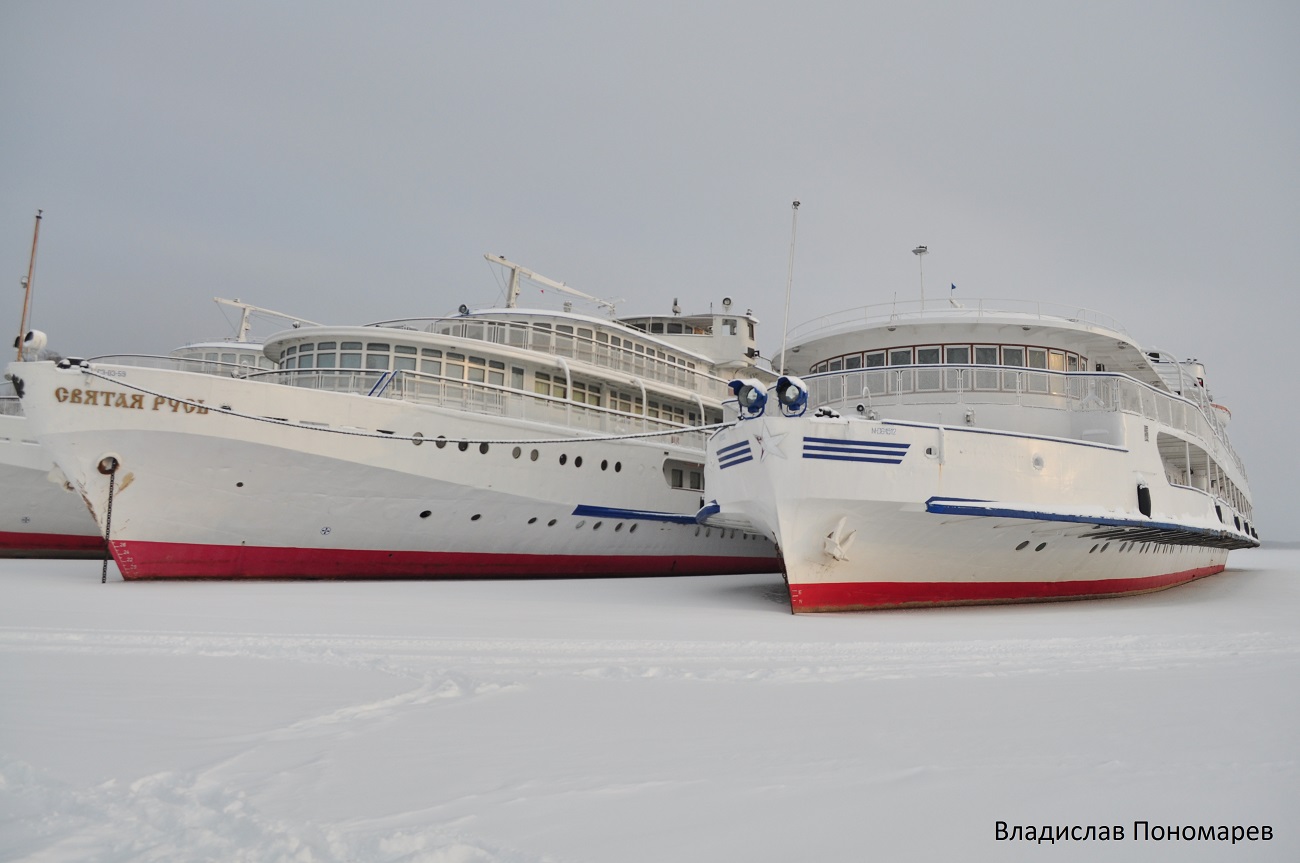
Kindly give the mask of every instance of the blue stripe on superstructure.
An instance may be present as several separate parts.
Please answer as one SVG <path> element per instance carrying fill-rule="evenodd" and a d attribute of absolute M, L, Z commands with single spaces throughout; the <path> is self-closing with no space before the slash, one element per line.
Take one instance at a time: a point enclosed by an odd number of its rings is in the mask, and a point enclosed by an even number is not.
<path fill-rule="evenodd" d="M 886 455 L 902 458 L 906 451 L 893 450 L 870 447 L 843 447 L 827 445 L 804 445 L 804 452 L 831 452 L 865 454 Z"/>
<path fill-rule="evenodd" d="M 895 443 L 880 441 L 865 441 L 834 439 L 815 437 L 804 437 L 802 458 L 897 465 L 901 463 L 911 445 L 910 443 Z"/>
<path fill-rule="evenodd" d="M 732 451 L 743 448 L 748 449 L 749 445 L 749 440 L 745 440 L 725 447 L 718 448 L 717 453 L 720 458 Z"/>
<path fill-rule="evenodd" d="M 864 456 L 850 455 L 836 455 L 804 452 L 803 458 L 808 459 L 816 459 L 833 460 L 877 463 L 897 465 L 901 463 L 902 457 L 897 457 L 877 458 Z"/>
<path fill-rule="evenodd" d="M 751 453 L 746 453 L 742 457 L 734 458 L 724 462 L 720 460 L 719 464 L 720 469 L 724 469 L 754 460 Z"/>
<path fill-rule="evenodd" d="M 834 439 L 806 436 L 803 441 L 816 443 L 860 447 L 880 447 L 902 449 L 906 449 L 910 447 L 911 443 L 895 443 L 883 441 L 863 441 L 840 439 Z"/>

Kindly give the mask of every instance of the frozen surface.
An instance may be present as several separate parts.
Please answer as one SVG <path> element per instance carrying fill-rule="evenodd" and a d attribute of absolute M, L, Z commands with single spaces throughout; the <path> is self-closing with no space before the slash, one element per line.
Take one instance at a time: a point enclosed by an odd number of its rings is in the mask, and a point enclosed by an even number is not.
<path fill-rule="evenodd" d="M 1300 550 L 1234 552 L 1227 572 L 1188 586 L 1124 600 L 791 617 L 779 576 L 487 583 L 122 583 L 99 584 L 99 563 L 0 561 L 0 861 L 487 861 L 1300 860 Z M 1271 843 L 1143 842 L 1129 838 L 1136 819 L 1160 825 L 1272 825 Z M 993 839 L 997 820 L 1024 825 L 1124 825 L 1123 842 L 1007 843 Z"/>

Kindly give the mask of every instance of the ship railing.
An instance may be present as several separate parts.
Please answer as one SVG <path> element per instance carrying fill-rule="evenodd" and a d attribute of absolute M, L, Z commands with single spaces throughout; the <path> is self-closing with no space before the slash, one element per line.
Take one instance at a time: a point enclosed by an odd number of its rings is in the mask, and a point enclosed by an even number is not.
<path fill-rule="evenodd" d="M 1061 372 L 1017 367 L 943 364 L 887 367 L 823 373 L 802 378 L 809 387 L 810 406 L 861 404 L 869 408 L 896 405 L 945 404 L 1007 404 L 1075 412 L 1123 412 L 1140 415 L 1168 427 L 1186 432 L 1208 445 L 1217 441 L 1245 477 L 1245 467 L 1227 439 L 1226 427 L 1212 407 L 1157 389 L 1122 374 L 1099 372 Z"/>
<path fill-rule="evenodd" d="M 598 404 L 584 404 L 552 396 L 515 390 L 502 386 L 412 371 L 302 369 L 267 371 L 251 376 L 254 380 L 311 389 L 348 393 L 371 397 L 396 399 L 417 404 L 562 428 L 566 434 L 586 432 L 596 435 L 614 435 L 667 432 L 659 441 L 704 450 L 705 435 L 693 427 L 657 417 L 626 412 Z M 527 437 L 526 433 L 513 432 L 514 437 Z"/>
<path fill-rule="evenodd" d="M 1119 334 L 1128 335 L 1121 324 L 1111 316 L 1089 309 L 1069 305 L 1010 299 L 963 299 L 956 305 L 945 296 L 938 299 L 884 303 L 852 308 L 820 316 L 800 324 L 790 330 L 788 340 L 797 342 L 823 330 L 838 329 L 854 325 L 871 326 L 892 322 L 922 322 L 936 319 L 977 321 L 983 318 L 1011 316 L 1042 320 L 1067 321 L 1105 329 Z"/>
<path fill-rule="evenodd" d="M 162 355 L 138 354 L 119 354 L 93 357 L 89 361 L 93 363 L 112 365 L 177 371 L 231 377 L 244 377 L 258 371 L 264 371 L 251 362 L 238 362 L 234 363 L 214 360 L 203 360 Z"/>
<path fill-rule="evenodd" d="M 696 359 L 674 354 L 670 357 L 670 350 L 637 343 L 630 347 L 616 346 L 600 340 L 594 327 L 584 327 L 566 318 L 556 318 L 550 323 L 525 322 L 468 317 L 408 319 L 378 323 L 370 326 L 410 330 L 481 341 L 567 358 L 592 365 L 692 390 L 709 397 L 721 399 L 728 394 L 727 381 L 698 369 Z"/>
<path fill-rule="evenodd" d="M 0 415 L 7 416 L 23 416 L 21 401 L 17 396 L 0 396 Z"/>

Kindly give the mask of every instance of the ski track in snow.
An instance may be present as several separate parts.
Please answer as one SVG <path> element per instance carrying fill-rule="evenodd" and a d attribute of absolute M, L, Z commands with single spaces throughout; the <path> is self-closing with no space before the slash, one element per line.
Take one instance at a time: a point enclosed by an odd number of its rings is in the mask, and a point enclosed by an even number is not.
<path fill-rule="evenodd" d="M 167 863 L 183 860 L 252 863 L 326 863 L 363 860 L 421 863 L 546 863 L 550 858 L 501 847 L 462 834 L 458 819 L 439 825 L 378 831 L 364 824 L 327 826 L 287 822 L 262 816 L 250 805 L 244 791 L 229 788 L 203 774 L 163 772 L 145 776 L 125 785 L 113 780 L 82 790 L 50 779 L 23 762 L 0 757 L 0 813 L 0 836 L 16 821 L 25 827 L 25 842 L 0 845 L 0 856 L 7 860 L 41 861 L 145 861 Z"/>
<path fill-rule="evenodd" d="M 553 859 L 474 837 L 464 819 L 423 812 L 327 824 L 287 822 L 262 815 L 236 779 L 242 767 L 274 760 L 275 745 L 348 732 L 407 710 L 493 694 L 551 675 L 602 683 L 647 679 L 708 684 L 821 684 L 841 681 L 1151 671 L 1219 663 L 1288 662 L 1300 655 L 1300 638 L 1263 632 L 1182 636 L 1146 635 L 926 642 L 836 642 L 589 640 L 354 636 L 0 627 L 0 652 L 11 654 L 202 657 L 276 660 L 366 670 L 412 681 L 414 686 L 388 698 L 345 705 L 271 729 L 226 740 L 232 751 L 196 772 L 164 772 L 82 788 L 70 786 L 17 759 L 0 755 L 0 839 L 0 858 L 34 861 L 162 861 L 191 860 L 324 862 L 361 860 L 431 863 L 536 863 Z"/>

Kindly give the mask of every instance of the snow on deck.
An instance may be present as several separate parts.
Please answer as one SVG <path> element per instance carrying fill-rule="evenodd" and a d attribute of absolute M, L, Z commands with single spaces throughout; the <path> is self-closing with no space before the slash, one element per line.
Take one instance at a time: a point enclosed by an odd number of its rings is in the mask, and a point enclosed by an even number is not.
<path fill-rule="evenodd" d="M 1050 604 L 791 616 L 780 576 L 520 582 L 282 583 L 100 583 L 98 562 L 0 561 L 0 859 L 47 861 L 572 861 L 1147 860 L 1300 860 L 1294 801 L 1300 800 L 1300 550 L 1234 552 L 1226 573 L 1165 592 L 1123 599 Z M 1157 825 L 1272 825 L 1270 842 L 1135 841 L 1130 831 L 1138 819 Z M 1124 841 L 996 842 L 998 820 L 1014 825 L 1123 825 Z"/>

